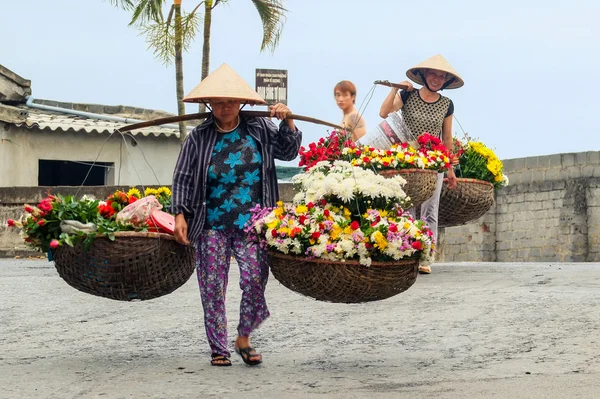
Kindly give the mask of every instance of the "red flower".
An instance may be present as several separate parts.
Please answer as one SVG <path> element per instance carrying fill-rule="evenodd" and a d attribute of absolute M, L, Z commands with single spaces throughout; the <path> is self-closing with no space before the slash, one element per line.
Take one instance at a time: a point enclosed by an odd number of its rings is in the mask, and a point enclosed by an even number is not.
<path fill-rule="evenodd" d="M 272 237 L 277 237 L 277 231 L 274 229 L 272 229 L 271 232 Z"/>
<path fill-rule="evenodd" d="M 14 227 L 15 225 L 15 224 L 14 220 L 10 219 L 8 219 L 7 222 L 8 227 Z"/>
<path fill-rule="evenodd" d="M 56 249 L 60 244 L 58 240 L 54 239 L 50 241 L 49 246 L 52 249 Z"/>
<path fill-rule="evenodd" d="M 45 213 L 50 212 L 52 209 L 52 199 L 49 197 L 40 202 L 38 206 L 39 209 Z"/>
<path fill-rule="evenodd" d="M 309 210 L 313 208 L 314 208 L 315 205 L 311 202 L 310 202 L 306 205 Z"/>
<path fill-rule="evenodd" d="M 306 220 L 306 216 L 304 215 L 300 215 L 299 218 L 299 223 L 302 225 L 304 225 Z"/>
<path fill-rule="evenodd" d="M 317 231 L 316 231 L 311 234 L 311 238 L 315 239 L 315 240 L 319 238 L 321 234 L 321 233 Z"/>
<path fill-rule="evenodd" d="M 98 206 L 99 212 L 101 216 L 107 219 L 110 219 L 115 213 L 115 211 L 110 204 L 106 203 L 108 204 L 102 204 Z"/>
<path fill-rule="evenodd" d="M 359 225 L 358 221 L 352 221 L 352 224 L 351 222 L 350 227 L 354 230 L 356 230 L 360 228 L 360 223 Z"/>
<path fill-rule="evenodd" d="M 325 206 L 327 203 L 328 202 L 324 199 L 321 199 L 320 202 L 322 206 Z"/>
<path fill-rule="evenodd" d="M 324 210 L 324 215 L 325 217 L 329 217 L 330 215 L 330 211 L 327 209 Z"/>
<path fill-rule="evenodd" d="M 420 241 L 416 241 L 412 243 L 412 248 L 416 250 L 422 250 L 422 245 Z"/>
<path fill-rule="evenodd" d="M 387 229 L 391 232 L 397 232 L 398 230 L 398 228 L 396 224 L 390 224 L 389 229 Z"/>
<path fill-rule="evenodd" d="M 29 213 L 33 213 L 34 211 L 32 207 L 28 205 L 27 204 L 24 208 L 25 212 Z"/>
<path fill-rule="evenodd" d="M 129 197 L 128 202 L 130 204 L 138 200 L 137 199 L 136 197 L 132 195 L 132 196 Z"/>
<path fill-rule="evenodd" d="M 46 222 L 45 218 L 37 221 L 38 226 L 43 226 Z"/>

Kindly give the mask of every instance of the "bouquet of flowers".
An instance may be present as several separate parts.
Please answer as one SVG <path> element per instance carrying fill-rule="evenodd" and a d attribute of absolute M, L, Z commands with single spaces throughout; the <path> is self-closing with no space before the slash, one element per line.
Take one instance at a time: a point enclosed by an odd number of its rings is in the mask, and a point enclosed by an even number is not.
<path fill-rule="evenodd" d="M 305 174 L 296 175 L 293 179 L 299 190 L 292 204 L 278 203 L 275 208 L 263 208 L 257 205 L 245 229 L 266 247 L 283 253 L 337 261 L 356 259 L 362 264 L 368 266 L 373 260 L 380 261 L 398 260 L 410 257 L 430 257 L 434 247 L 432 233 L 422 221 L 416 220 L 408 213 L 403 211 L 402 204 L 407 200 L 402 187 L 405 180 L 401 177 L 386 178 L 366 169 L 356 167 L 345 161 L 323 161 L 318 163 Z"/>
<path fill-rule="evenodd" d="M 106 235 L 111 241 L 115 239 L 114 233 L 118 231 L 147 230 L 150 225 L 127 223 L 116 220 L 116 215 L 128 205 L 142 198 L 141 192 L 134 187 L 127 192 L 118 190 L 107 197 L 105 201 L 99 201 L 85 196 L 78 200 L 73 195 L 49 195 L 36 206 L 25 204 L 24 209 L 25 213 L 17 220 L 9 219 L 7 223 L 9 227 L 19 228 L 21 237 L 29 247 L 47 252 L 64 244 L 71 246 L 83 241 L 84 247 L 89 246 L 97 234 Z M 158 189 L 146 189 L 160 191 L 158 199 L 170 204 L 170 191 L 166 186 Z"/>
<path fill-rule="evenodd" d="M 455 138 L 455 145 L 459 150 L 459 177 L 476 179 L 485 181 L 493 184 L 495 189 L 508 185 L 508 177 L 503 174 L 503 165 L 501 160 L 496 156 L 494 152 L 479 141 L 472 141 L 468 137 L 466 141 L 461 142 Z"/>
<path fill-rule="evenodd" d="M 299 154 L 301 158 L 298 166 L 304 166 L 306 171 L 321 161 L 345 160 L 356 166 L 377 171 L 382 170 L 409 169 L 428 169 L 442 172 L 447 170 L 450 165 L 449 153 L 439 138 L 426 133 L 422 134 L 418 139 L 419 148 L 416 149 L 405 143 L 392 145 L 390 149 L 385 150 L 366 145 L 358 145 L 350 141 L 350 136 L 345 132 L 334 131 L 329 137 L 320 139 L 317 143 L 310 143 L 308 150 L 301 147 Z"/>
<path fill-rule="evenodd" d="M 299 150 L 300 159 L 299 164 L 300 167 L 304 166 L 306 171 L 321 161 L 333 161 L 341 158 L 342 154 L 342 150 L 346 147 L 352 147 L 354 145 L 351 139 L 351 134 L 346 131 L 333 130 L 328 137 L 321 137 L 315 144 L 314 142 L 309 144 L 308 148 L 301 146 Z"/>

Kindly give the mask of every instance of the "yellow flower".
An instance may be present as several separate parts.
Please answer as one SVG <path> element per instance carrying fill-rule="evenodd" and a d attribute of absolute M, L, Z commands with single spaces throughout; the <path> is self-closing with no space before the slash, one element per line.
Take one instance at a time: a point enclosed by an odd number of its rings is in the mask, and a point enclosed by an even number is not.
<path fill-rule="evenodd" d="M 350 226 L 346 226 L 348 227 L 345 227 L 343 231 L 345 233 L 343 234 L 351 235 L 353 231 L 353 230 Z"/>
<path fill-rule="evenodd" d="M 273 221 L 269 222 L 266 224 L 269 229 L 273 229 L 278 226 L 279 222 L 279 219 L 274 219 Z"/>
<path fill-rule="evenodd" d="M 173 194 L 171 194 L 171 190 L 167 187 L 163 186 L 158 189 L 157 190 L 158 195 L 164 195 L 169 197 Z"/>
<path fill-rule="evenodd" d="M 146 188 L 144 192 L 144 196 L 157 195 L 158 193 L 158 191 L 156 189 L 152 188 Z"/>
<path fill-rule="evenodd" d="M 283 201 L 280 200 L 276 202 L 276 205 L 279 207 L 283 207 Z"/>
<path fill-rule="evenodd" d="M 127 192 L 127 196 L 129 197 L 133 196 L 139 199 L 141 198 L 141 192 L 136 188 L 132 188 Z"/>
<path fill-rule="evenodd" d="M 382 250 L 384 250 L 388 245 L 388 243 L 386 239 L 380 231 L 375 231 L 377 232 L 373 233 L 373 238 L 375 242 L 375 246 L 378 247 Z"/>
<path fill-rule="evenodd" d="M 308 213 L 308 207 L 304 205 L 299 205 L 295 208 L 295 212 L 297 215 L 306 213 L 307 211 Z"/>
<path fill-rule="evenodd" d="M 278 233 L 282 234 L 286 234 L 284 235 L 289 236 L 290 230 L 288 227 L 283 227 L 278 230 Z"/>
<path fill-rule="evenodd" d="M 330 232 L 330 239 L 333 240 L 337 240 L 340 236 L 342 232 L 342 231 L 341 227 L 337 224 L 334 224 Z"/>
<path fill-rule="evenodd" d="M 345 218 L 349 218 L 352 214 L 350 210 L 347 208 L 343 207 L 343 214 Z"/>
<path fill-rule="evenodd" d="M 282 209 L 284 208 L 278 207 L 274 209 L 273 208 L 274 215 L 278 217 L 282 215 L 284 210 Z"/>

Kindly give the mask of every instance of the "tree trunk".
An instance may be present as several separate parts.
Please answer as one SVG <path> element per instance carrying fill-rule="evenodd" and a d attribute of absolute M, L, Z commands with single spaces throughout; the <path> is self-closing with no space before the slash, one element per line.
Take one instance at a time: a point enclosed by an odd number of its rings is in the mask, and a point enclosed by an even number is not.
<path fill-rule="evenodd" d="M 176 90 L 178 115 L 185 115 L 185 106 L 183 102 L 184 92 L 183 58 L 182 53 L 182 27 L 181 0 L 174 0 L 175 20 L 175 60 L 176 82 Z M 186 123 L 182 121 L 179 124 L 180 139 L 183 143 L 187 135 Z"/>
<path fill-rule="evenodd" d="M 202 66 L 201 80 L 204 80 L 207 76 L 209 72 L 210 56 L 210 38 L 211 32 L 212 12 L 213 0 L 206 0 L 205 3 L 205 7 L 203 39 Z M 199 104 L 199 112 L 205 112 L 206 107 L 204 103 Z"/>

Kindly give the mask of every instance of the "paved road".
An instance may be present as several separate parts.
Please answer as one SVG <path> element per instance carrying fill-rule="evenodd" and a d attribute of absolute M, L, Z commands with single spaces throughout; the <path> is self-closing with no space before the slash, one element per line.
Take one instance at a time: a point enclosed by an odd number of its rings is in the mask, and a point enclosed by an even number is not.
<path fill-rule="evenodd" d="M 57 274 L 51 263 L 40 260 L 4 260 L 0 260 L 0 398 L 449 398 L 600 398 L 600 264 L 501 263 L 436 265 L 433 275 L 421 276 L 409 291 L 387 300 L 368 304 L 346 305 L 318 302 L 289 291 L 272 278 L 267 291 L 272 316 L 257 332 L 252 341 L 264 355 L 265 364 L 249 369 L 235 356 L 233 368 L 209 367 L 209 354 L 204 334 L 198 289 L 193 279 L 173 294 L 147 302 L 124 303 L 91 296 L 70 288 Z M 228 301 L 231 334 L 235 333 L 239 295 L 237 284 L 231 284 Z"/>

